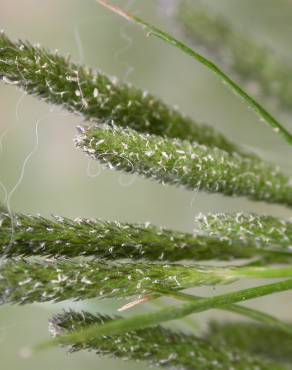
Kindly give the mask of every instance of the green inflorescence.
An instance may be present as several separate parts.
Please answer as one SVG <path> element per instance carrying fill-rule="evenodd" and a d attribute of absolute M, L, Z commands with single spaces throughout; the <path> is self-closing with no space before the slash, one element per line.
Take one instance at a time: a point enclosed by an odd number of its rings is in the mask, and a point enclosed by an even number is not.
<path fill-rule="evenodd" d="M 217 148 L 211 148 L 194 143 L 177 139 L 170 139 L 148 134 L 142 134 L 130 129 L 123 129 L 105 125 L 102 129 L 98 126 L 92 126 L 83 131 L 75 140 L 76 145 L 89 155 L 107 165 L 107 167 L 132 173 L 137 173 L 143 176 L 163 183 L 183 186 L 192 190 L 200 190 L 232 196 L 247 196 L 253 199 L 292 205 L 292 190 L 291 179 L 281 173 L 278 168 L 256 158 L 247 158 L 241 157 L 236 154 L 229 154 Z"/>
<path fill-rule="evenodd" d="M 262 248 L 268 246 L 273 247 L 282 247 L 287 250 L 292 250 L 292 222 L 269 216 L 261 216 L 254 214 L 246 214 L 242 213 L 232 214 L 221 214 L 214 214 L 200 215 L 196 218 L 195 222 L 202 235 L 214 236 L 219 238 L 226 243 L 232 245 L 234 241 L 241 240 L 243 244 L 248 245 L 251 243 L 258 248 Z"/>
<path fill-rule="evenodd" d="M 114 298 L 129 297 L 135 295 L 143 295 L 163 290 L 175 290 L 188 287 L 193 284 L 216 283 L 222 280 L 221 276 L 196 269 L 189 269 L 182 266 L 140 263 L 135 264 L 127 263 L 108 263 L 91 260 L 61 260 L 57 261 L 53 260 L 42 261 L 10 260 L 2 264 L 0 271 L 0 303 L 26 303 L 56 301 L 71 299 L 75 300 L 93 298 Z"/>
<path fill-rule="evenodd" d="M 127 84 L 118 82 L 115 78 L 110 78 L 101 73 L 97 73 L 88 68 L 77 65 L 69 61 L 69 59 L 39 47 L 20 41 L 14 44 L 4 33 L 0 33 L 0 77 L 3 81 L 20 87 L 27 92 L 43 99 L 49 103 L 61 105 L 70 111 L 79 114 L 87 120 L 98 122 L 112 122 L 121 127 L 130 127 L 140 132 L 148 132 L 153 134 L 190 140 L 198 142 L 202 144 L 219 147 L 229 152 L 243 152 L 210 126 L 198 124 L 189 118 L 179 113 L 145 91 L 141 91 Z"/>
<path fill-rule="evenodd" d="M 133 224 L 78 218 L 74 220 L 57 216 L 52 219 L 9 212 L 0 204 L 0 304 L 13 303 L 22 304 L 40 302 L 102 298 L 136 298 L 121 309 L 164 296 L 187 302 L 177 306 L 171 306 L 125 319 L 67 311 L 51 319 L 50 328 L 55 338 L 44 344 L 45 348 L 56 344 L 67 345 L 73 351 L 87 349 L 123 359 L 146 361 L 149 365 L 173 367 L 188 370 L 218 369 L 283 370 L 291 363 L 290 348 L 292 326 L 268 314 L 237 304 L 249 300 L 292 289 L 292 223 L 269 216 L 259 216 L 252 214 L 213 214 L 197 217 L 193 234 L 160 228 L 149 224 Z M 59 105 L 93 123 L 80 126 L 75 142 L 78 147 L 110 168 L 140 175 L 164 184 L 181 186 L 194 191 L 203 191 L 231 196 L 245 196 L 255 200 L 292 206 L 292 179 L 281 172 L 279 168 L 243 151 L 209 126 L 198 124 L 148 93 L 74 63 L 58 54 L 23 41 L 13 42 L 2 32 L 0 36 L 0 79 L 50 103 Z M 186 1 L 180 0 L 177 16 L 184 25 L 186 33 L 193 35 L 221 57 L 227 48 L 232 50 L 235 63 L 232 67 L 240 75 L 257 81 L 267 95 L 278 94 L 282 104 L 288 106 L 291 94 L 287 70 L 280 73 L 273 59 L 262 49 L 256 49 L 251 42 L 233 35 L 230 28 L 220 19 L 211 18 L 197 9 L 190 11 Z M 195 59 L 218 77 L 268 124 L 292 145 L 292 136 L 289 131 L 213 62 L 173 37 L 137 17 L 131 15 L 103 0 L 99 3 L 136 24 Z M 262 325 L 238 324 L 211 324 L 207 333 L 201 337 L 172 331 L 158 325 L 211 309 L 223 309 L 256 321 Z M 268 284 L 207 297 L 194 296 L 182 291 L 187 288 L 230 283 L 244 278 L 253 279 L 287 279 Z M 233 265 L 218 266 L 214 260 L 242 259 Z M 239 50 L 249 49 L 248 59 L 242 60 Z M 217 47 L 220 39 L 226 40 L 226 45 Z M 279 77 L 276 85 L 269 82 Z"/>
<path fill-rule="evenodd" d="M 150 365 L 177 368 L 187 370 L 203 370 L 228 369 L 235 368 L 239 370 L 270 370 L 282 369 L 281 366 L 263 360 L 236 349 L 231 349 L 226 346 L 221 345 L 216 346 L 203 339 L 196 336 L 172 331 L 158 326 L 153 328 L 148 328 L 143 330 L 131 331 L 122 335 L 112 336 L 108 336 L 101 338 L 93 338 L 81 343 L 72 343 L 70 350 L 77 351 L 84 349 L 94 351 L 99 355 L 109 355 L 114 357 L 128 360 L 143 361 Z M 52 335 L 57 336 L 63 335 L 95 324 L 97 328 L 107 322 L 117 319 L 102 315 L 95 315 L 85 312 L 64 311 L 62 314 L 56 315 L 51 319 L 49 328 Z"/>
<path fill-rule="evenodd" d="M 195 265 L 190 266 L 155 263 L 108 263 L 101 261 L 76 259 L 66 260 L 49 260 L 43 261 L 11 259 L 2 263 L 0 270 L 0 303 L 26 303 L 56 301 L 61 301 L 69 299 L 110 298 L 130 297 L 135 295 L 146 296 L 144 295 L 169 293 L 195 286 L 223 284 L 231 283 L 241 278 L 292 278 L 292 270 L 290 266 L 284 268 L 262 267 L 214 267 Z"/>
<path fill-rule="evenodd" d="M 140 259 L 151 261 L 176 261 L 185 260 L 196 261 L 217 259 L 222 260 L 228 260 L 236 258 L 269 257 L 274 261 L 285 262 L 291 261 L 292 253 L 280 243 L 277 247 L 272 242 L 272 247 L 267 243 L 262 246 L 254 245 L 253 239 L 243 240 L 241 235 L 235 236 L 230 240 L 226 241 L 226 232 L 218 226 L 218 234 L 202 235 L 204 230 L 203 225 L 192 234 L 160 228 L 147 223 L 138 225 L 134 224 L 115 222 L 107 222 L 99 220 L 78 218 L 74 220 L 58 216 L 49 219 L 38 216 L 19 214 L 10 215 L 3 209 L 0 213 L 0 256 L 23 256 L 66 257 L 93 256 L 104 259 L 113 260 L 124 258 L 133 260 Z"/>
<path fill-rule="evenodd" d="M 179 290 L 195 285 L 200 285 L 230 282 L 236 278 L 227 274 L 220 269 L 216 270 L 202 267 L 188 267 L 177 265 L 138 263 L 108 263 L 91 260 L 80 260 L 60 261 L 50 260 L 44 261 L 10 260 L 3 263 L 0 269 L 0 302 L 5 303 L 27 303 L 53 301 L 60 301 L 69 299 L 108 298 L 114 298 L 129 297 L 135 295 L 144 295 L 164 291 Z"/>

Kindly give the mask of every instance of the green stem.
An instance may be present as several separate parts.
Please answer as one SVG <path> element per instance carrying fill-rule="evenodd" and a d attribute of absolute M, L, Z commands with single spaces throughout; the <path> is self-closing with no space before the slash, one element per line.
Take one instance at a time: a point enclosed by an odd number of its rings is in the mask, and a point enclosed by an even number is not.
<path fill-rule="evenodd" d="M 87 340 L 89 336 L 100 337 L 110 335 L 116 335 L 134 330 L 141 329 L 149 326 L 153 326 L 165 322 L 178 319 L 194 313 L 202 312 L 207 310 L 245 301 L 279 292 L 287 291 L 292 289 L 292 279 L 288 280 L 266 285 L 246 289 L 239 291 L 201 299 L 191 303 L 188 303 L 178 307 L 168 307 L 159 311 L 135 316 L 125 320 L 119 320 L 105 324 L 103 327 L 93 325 L 85 330 L 79 331 L 47 342 L 38 347 L 40 348 L 44 348 L 59 344 L 60 343 L 64 344 L 77 343 L 75 342 L 81 343 Z"/>
<path fill-rule="evenodd" d="M 238 314 L 244 316 L 261 323 L 266 324 L 279 329 L 284 332 L 292 336 L 292 327 L 286 323 L 280 320 L 273 316 L 257 310 L 247 307 L 235 304 L 231 304 L 231 305 L 219 307 L 220 309 Z M 170 295 L 171 296 L 176 299 L 191 302 L 196 302 L 196 301 L 204 298 L 191 295 L 181 292 L 171 292 Z M 165 295 L 168 295 L 166 292 Z"/>
<path fill-rule="evenodd" d="M 275 327 L 284 332 L 292 336 L 292 326 L 287 324 L 273 316 L 257 310 L 247 307 L 236 304 L 231 304 L 231 305 L 219 307 L 220 310 L 228 311 L 239 315 L 244 316 L 250 319 L 270 326 Z M 180 291 L 173 292 L 167 292 L 163 292 L 163 296 L 170 296 L 178 300 L 189 302 L 194 302 L 201 299 L 205 299 L 203 297 L 191 295 Z M 156 294 L 148 298 L 147 302 L 152 300 L 159 307 L 165 307 L 164 305 L 162 306 L 155 300 L 162 297 L 162 295 Z M 188 319 L 188 317 L 183 318 L 184 321 L 189 320 L 186 322 L 190 325 L 194 325 L 193 321 Z"/>
<path fill-rule="evenodd" d="M 292 278 L 292 266 L 275 268 L 273 267 L 264 267 L 248 266 L 246 267 L 242 267 L 227 269 L 223 269 L 222 272 L 226 279 L 229 273 L 230 278 L 238 279 L 241 278 L 262 278 L 264 279 L 269 278 L 273 279 L 280 278 Z"/>
<path fill-rule="evenodd" d="M 285 140 L 292 146 L 292 134 L 283 127 L 281 123 L 277 120 L 267 111 L 253 98 L 248 94 L 219 68 L 214 63 L 170 35 L 139 18 L 130 14 L 115 6 L 110 5 L 104 0 L 97 0 L 98 3 L 115 13 L 125 18 L 129 21 L 137 24 L 149 33 L 149 35 L 153 35 L 174 46 L 193 58 L 210 70 L 234 93 L 244 100 L 266 123 L 272 127 L 274 131 L 282 135 Z"/>

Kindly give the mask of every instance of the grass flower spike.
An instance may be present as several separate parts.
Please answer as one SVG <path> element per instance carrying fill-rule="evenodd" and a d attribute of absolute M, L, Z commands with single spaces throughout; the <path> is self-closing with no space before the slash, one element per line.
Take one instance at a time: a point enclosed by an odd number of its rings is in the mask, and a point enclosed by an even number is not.
<path fill-rule="evenodd" d="M 147 223 L 142 224 L 81 218 L 72 219 L 56 216 L 50 218 L 19 213 L 12 210 L 8 196 L 7 205 L 0 204 L 0 305 L 102 299 L 127 299 L 120 306 L 120 312 L 159 300 L 163 307 L 124 318 L 69 310 L 53 316 L 49 327 L 53 338 L 37 345 L 37 349 L 47 349 L 57 345 L 66 346 L 72 352 L 85 349 L 116 358 L 144 362 L 148 365 L 185 370 L 291 370 L 291 351 L 292 325 L 281 318 L 243 304 L 248 301 L 292 290 L 292 221 L 253 213 L 217 213 L 197 216 L 193 233 L 167 229 Z M 83 118 L 74 141 L 78 148 L 108 168 L 142 176 L 147 179 L 193 191 L 200 191 L 232 197 L 242 197 L 288 207 L 287 212 L 292 206 L 292 178 L 275 165 L 244 151 L 210 126 L 196 122 L 147 92 L 75 63 L 59 54 L 23 41 L 14 42 L 2 31 L 0 37 L 0 79 L 50 104 L 58 105 Z M 255 80 L 267 97 L 276 93 L 282 106 L 289 107 L 291 98 L 289 68 L 282 71 L 263 49 L 256 48 L 253 42 L 233 35 L 231 28 L 220 19 L 212 19 L 181 0 L 175 3 L 175 16 L 183 23 L 184 31 L 220 56 L 228 49 L 233 53 L 234 63 L 231 67 L 242 78 Z M 206 67 L 288 142 L 292 145 L 292 131 L 287 129 L 216 64 L 188 46 L 140 18 L 133 16 L 104 0 L 97 0 L 101 5 L 143 28 L 148 33 L 175 47 Z M 160 325 L 215 309 L 254 321 L 241 323 L 212 322 L 204 332 L 197 330 L 196 334 L 171 330 Z M 229 292 L 214 293 L 213 288 L 229 284 Z M 185 289 L 208 287 L 208 291 L 199 295 Z M 235 282 L 244 283 L 247 279 L 252 287 L 239 289 Z M 240 52 L 247 49 L 247 59 Z M 275 280 L 264 284 L 263 279 Z M 181 304 L 171 304 L 174 299 Z"/>
<path fill-rule="evenodd" d="M 177 139 L 170 139 L 148 134 L 142 134 L 130 129 L 123 129 L 106 125 L 102 129 L 98 126 L 92 126 L 81 130 L 81 134 L 76 137 L 75 141 L 76 145 L 90 156 L 97 159 L 111 169 L 116 169 L 131 173 L 136 173 L 150 179 L 156 180 L 164 184 L 179 185 L 191 190 L 201 190 L 213 193 L 220 193 L 231 196 L 247 196 L 256 200 L 292 205 L 292 183 L 290 178 L 281 173 L 278 168 L 256 158 L 249 158 L 241 157 L 235 154 L 231 155 L 217 148 L 211 148 L 194 143 Z"/>

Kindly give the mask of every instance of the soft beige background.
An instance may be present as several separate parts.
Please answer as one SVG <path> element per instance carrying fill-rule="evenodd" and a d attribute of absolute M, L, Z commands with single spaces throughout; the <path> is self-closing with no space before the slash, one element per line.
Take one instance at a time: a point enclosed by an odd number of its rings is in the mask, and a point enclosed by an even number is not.
<path fill-rule="evenodd" d="M 251 211 L 289 217 L 292 213 L 282 207 L 250 202 L 245 199 L 229 199 L 216 195 L 196 194 L 180 189 L 165 187 L 142 179 L 104 170 L 97 176 L 90 176 L 99 169 L 96 163 L 90 161 L 79 151 L 75 149 L 72 141 L 79 118 L 48 106 L 18 91 L 13 87 L 0 84 L 0 180 L 10 195 L 10 203 L 13 210 L 47 215 L 55 214 L 73 217 L 81 216 L 126 221 L 147 221 L 181 230 L 192 230 L 194 217 L 198 212 L 219 211 Z M 197 119 L 215 126 L 235 141 L 260 153 L 263 157 L 279 164 L 286 172 L 291 174 L 291 149 L 275 135 L 249 111 L 243 103 L 229 92 L 208 71 L 176 50 L 151 37 L 145 37 L 142 31 L 100 8 L 93 0 L 0 0 L 0 26 L 10 37 L 26 39 L 53 49 L 59 49 L 62 54 L 71 53 L 74 59 L 133 83 L 154 93 Z M 112 360 L 99 359 L 95 354 L 84 353 L 69 355 L 58 349 L 29 357 L 29 346 L 48 338 L 47 321 L 52 314 L 66 305 L 47 305 L 17 307 L 0 307 L 0 370 L 31 369 L 53 370 L 98 369 L 145 369 L 142 365 L 124 363 Z M 204 1 L 217 11 L 226 14 L 238 29 L 261 42 L 271 46 L 279 55 L 291 61 L 292 8 L 290 0 L 230 0 L 212 1 Z M 164 16 L 165 10 L 157 11 L 158 0 L 131 1 L 122 0 L 116 2 L 175 34 L 177 30 L 172 27 Z M 257 305 L 288 319 L 290 315 L 287 306 L 289 295 L 276 296 L 260 300 Z M 102 311 L 113 312 L 123 302 L 92 302 L 77 306 Z M 291 115 L 275 112 L 292 130 Z M 36 135 L 36 122 L 41 119 L 39 127 L 39 146 L 35 149 Z M 33 151 L 32 155 L 23 169 L 25 158 Z M 171 4 L 173 0 L 164 0 L 164 6 Z M 0 198 L 5 197 L 0 188 Z M 203 293 L 213 293 L 212 288 Z"/>

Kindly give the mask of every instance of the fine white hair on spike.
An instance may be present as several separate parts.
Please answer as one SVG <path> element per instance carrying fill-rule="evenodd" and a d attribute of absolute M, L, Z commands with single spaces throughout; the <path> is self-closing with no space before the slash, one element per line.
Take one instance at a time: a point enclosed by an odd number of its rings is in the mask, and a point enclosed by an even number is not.
<path fill-rule="evenodd" d="M 80 81 L 79 75 L 79 71 L 78 68 L 75 72 L 76 76 L 76 80 L 78 88 L 75 92 L 75 94 L 77 97 L 81 97 L 82 104 L 81 111 L 88 108 L 88 104 L 84 96 Z"/>
<path fill-rule="evenodd" d="M 85 132 L 85 128 L 82 126 L 78 125 L 77 127 L 76 125 L 76 128 L 79 134 L 84 134 Z"/>
<path fill-rule="evenodd" d="M 13 81 L 6 77 L 7 76 L 2 76 L 3 83 L 4 81 L 6 84 L 13 85 L 17 85 L 18 83 L 18 81 Z"/>
<path fill-rule="evenodd" d="M 104 152 L 106 153 L 102 153 L 97 156 L 96 157 L 97 160 L 101 160 L 102 161 L 104 157 L 111 156 L 118 157 L 122 159 L 127 161 L 130 165 L 132 169 L 131 169 L 130 173 L 133 173 L 133 175 L 128 183 L 123 183 L 121 179 L 121 175 L 119 178 L 119 184 L 122 186 L 130 186 L 133 184 L 137 177 L 137 175 L 135 172 L 134 166 L 132 162 L 126 157 L 117 153 L 111 152 Z M 97 173 L 93 174 L 90 172 L 90 168 L 89 167 L 91 162 L 88 162 L 87 173 L 88 176 L 91 177 L 95 177 L 101 174 L 102 166 L 100 166 Z M 78 137 L 74 139 L 74 140 L 76 144 L 76 140 L 78 140 Z M 102 142 L 105 140 L 101 140 Z"/>

